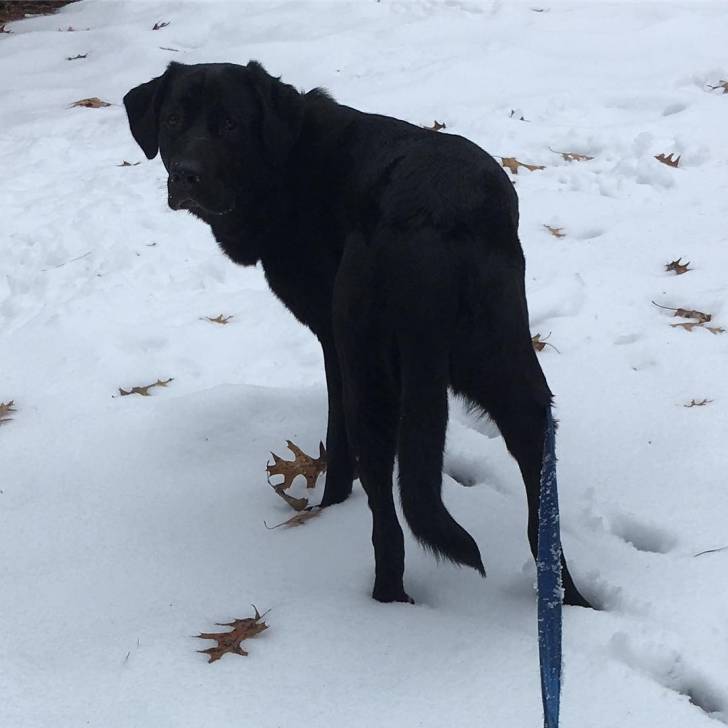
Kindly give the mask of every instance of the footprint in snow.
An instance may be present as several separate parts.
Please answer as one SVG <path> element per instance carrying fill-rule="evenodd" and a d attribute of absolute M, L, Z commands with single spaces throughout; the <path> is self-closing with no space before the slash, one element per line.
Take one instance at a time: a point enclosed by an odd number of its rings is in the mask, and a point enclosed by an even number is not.
<path fill-rule="evenodd" d="M 664 529 L 641 522 L 631 516 L 624 514 L 617 514 L 610 517 L 610 530 L 616 536 L 632 546 L 637 550 L 648 553 L 667 554 L 676 546 L 677 538 Z"/>
<path fill-rule="evenodd" d="M 707 717 L 728 725 L 728 691 L 718 685 L 710 678 L 688 664 L 678 651 L 661 646 L 645 645 L 639 648 L 635 647 L 626 633 L 618 632 L 611 638 L 610 651 L 614 657 L 633 669 L 650 676 L 660 685 L 680 695 L 687 697 L 691 704 L 705 713 Z"/>

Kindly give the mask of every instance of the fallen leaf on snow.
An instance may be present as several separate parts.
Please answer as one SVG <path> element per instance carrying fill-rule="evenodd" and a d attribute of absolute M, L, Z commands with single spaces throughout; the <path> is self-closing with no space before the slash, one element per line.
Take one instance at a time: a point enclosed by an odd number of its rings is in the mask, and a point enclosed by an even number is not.
<path fill-rule="evenodd" d="M 728 94 L 728 81 L 723 80 L 718 82 L 718 84 L 714 85 L 709 85 L 709 89 L 710 88 L 714 90 L 720 88 L 722 89 L 723 94 Z"/>
<path fill-rule="evenodd" d="M 224 316 L 220 313 L 217 317 L 213 317 L 205 316 L 204 319 L 209 321 L 215 323 L 223 325 L 228 324 L 230 320 L 234 317 L 234 315 Z"/>
<path fill-rule="evenodd" d="M 572 152 L 564 152 L 551 149 L 555 153 L 560 154 L 565 161 L 585 161 L 592 160 L 594 157 L 583 154 Z"/>
<path fill-rule="evenodd" d="M 255 636 L 268 629 L 268 625 L 262 620 L 268 612 L 261 614 L 253 604 L 255 617 L 234 620 L 229 623 L 215 623 L 219 626 L 232 627 L 231 631 L 215 633 L 200 633 L 197 638 L 216 641 L 218 645 L 202 650 L 197 651 L 208 655 L 208 664 L 218 660 L 225 654 L 236 654 L 247 657 L 248 653 L 242 646 L 241 642 L 246 639 Z"/>
<path fill-rule="evenodd" d="M 16 412 L 14 405 L 14 399 L 4 403 L 0 401 L 0 425 L 8 422 L 12 419 L 9 414 Z"/>
<path fill-rule="evenodd" d="M 274 526 L 268 526 L 264 520 L 265 527 L 269 530 L 273 530 L 280 527 L 290 528 L 304 525 L 313 518 L 321 514 L 321 508 L 317 507 L 312 507 L 301 511 L 293 515 L 287 520 L 277 524 Z"/>
<path fill-rule="evenodd" d="M 308 498 L 298 498 L 291 496 L 285 492 L 285 486 L 281 484 L 276 485 L 270 484 L 273 489 L 290 507 L 299 512 L 305 511 L 308 507 Z"/>
<path fill-rule="evenodd" d="M 547 341 L 550 335 L 550 333 L 545 337 L 541 339 L 541 334 L 539 333 L 532 337 L 532 344 L 535 350 L 538 352 L 542 351 L 547 345 L 553 347 L 558 353 L 558 349 L 554 345 Z"/>
<path fill-rule="evenodd" d="M 666 156 L 666 155 L 661 153 L 660 155 L 655 155 L 655 159 L 669 166 L 676 168 L 678 167 L 681 158 L 680 154 L 674 158 L 672 153 Z"/>
<path fill-rule="evenodd" d="M 674 271 L 676 275 L 680 275 L 685 273 L 692 269 L 689 268 L 690 262 L 685 263 L 681 263 L 681 258 L 664 265 L 667 272 Z"/>
<path fill-rule="evenodd" d="M 674 317 L 678 317 L 696 319 L 698 323 L 705 323 L 710 322 L 712 318 L 712 314 L 707 314 L 698 310 L 682 308 L 683 307 L 676 308 L 659 305 L 654 301 L 652 301 L 653 305 L 663 309 L 674 311 Z"/>
<path fill-rule="evenodd" d="M 705 325 L 705 323 L 696 321 L 694 322 L 690 322 L 670 324 L 671 327 L 676 328 L 682 328 L 690 332 L 692 332 L 695 327 L 707 330 L 716 335 L 719 334 L 725 333 L 725 329 L 721 327 L 713 327 Z"/>
<path fill-rule="evenodd" d="M 87 58 L 87 53 L 85 54 L 79 54 L 75 56 L 70 57 L 66 57 L 66 61 L 71 61 L 79 59 L 83 59 Z"/>
<path fill-rule="evenodd" d="M 528 169 L 530 171 L 542 170 L 546 168 L 541 165 L 534 165 L 523 163 L 518 160 L 514 157 L 501 157 L 501 162 L 503 167 L 509 169 L 514 174 L 518 174 L 518 169 L 521 167 Z"/>
<path fill-rule="evenodd" d="M 131 163 L 126 160 L 123 160 L 121 164 L 115 165 L 118 167 L 124 167 L 137 166 L 142 162 L 139 162 Z"/>
<path fill-rule="evenodd" d="M 701 327 L 704 325 L 699 322 L 695 321 L 696 322 L 688 322 L 682 323 L 670 324 L 671 327 L 676 328 L 682 328 L 690 332 L 696 327 Z"/>
<path fill-rule="evenodd" d="M 119 387 L 119 392 L 121 396 L 127 396 L 133 394 L 138 394 L 144 396 L 149 396 L 149 390 L 154 387 L 166 387 L 174 378 L 169 378 L 166 380 L 159 379 L 155 382 L 149 385 L 141 386 L 134 386 L 129 390 L 125 390 Z"/>
<path fill-rule="evenodd" d="M 273 476 L 279 475 L 283 476 L 283 481 L 279 485 L 283 490 L 288 489 L 296 476 L 300 475 L 305 478 L 307 488 L 314 488 L 319 475 L 325 471 L 327 466 L 326 457 L 326 451 L 324 445 L 320 442 L 320 453 L 318 458 L 313 458 L 305 453 L 289 439 L 286 446 L 294 455 L 294 460 L 285 460 L 272 452 L 273 464 L 267 463 L 268 481 Z"/>
<path fill-rule="evenodd" d="M 93 108 L 98 108 L 107 107 L 111 105 L 111 104 L 102 100 L 97 97 L 92 97 L 88 98 L 82 99 L 71 104 L 70 108 L 76 107 Z"/>
<path fill-rule="evenodd" d="M 563 228 L 559 227 L 555 227 L 548 225 L 543 225 L 554 237 L 561 238 L 565 237 L 565 233 L 563 232 Z"/>
<path fill-rule="evenodd" d="M 712 402 L 713 400 L 706 399 L 698 400 L 692 399 L 690 403 L 682 405 L 686 408 L 699 407 L 704 406 Z"/>
<path fill-rule="evenodd" d="M 153 27 L 152 30 L 156 31 L 168 26 L 171 23 L 168 21 L 166 22 L 156 22 Z"/>
<path fill-rule="evenodd" d="M 433 126 L 426 126 L 422 127 L 424 128 L 435 131 L 439 131 L 443 129 L 447 128 L 445 123 L 443 121 L 442 123 L 435 120 L 432 125 Z"/>

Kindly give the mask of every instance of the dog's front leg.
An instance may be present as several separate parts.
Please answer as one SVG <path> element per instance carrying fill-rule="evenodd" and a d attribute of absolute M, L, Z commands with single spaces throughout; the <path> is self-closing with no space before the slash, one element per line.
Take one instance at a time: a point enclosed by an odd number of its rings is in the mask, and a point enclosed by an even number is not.
<path fill-rule="evenodd" d="M 351 494 L 354 468 L 346 431 L 343 403 L 341 372 L 333 340 L 320 338 L 324 356 L 328 393 L 328 422 L 326 442 L 327 458 L 327 469 L 324 494 L 320 506 L 327 506 L 342 502 Z"/>

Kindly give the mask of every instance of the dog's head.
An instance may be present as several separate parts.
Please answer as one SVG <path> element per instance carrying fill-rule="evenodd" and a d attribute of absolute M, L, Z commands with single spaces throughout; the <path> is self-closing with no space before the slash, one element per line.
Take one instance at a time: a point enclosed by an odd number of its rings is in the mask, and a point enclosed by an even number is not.
<path fill-rule="evenodd" d="M 267 190 L 280 174 L 299 133 L 304 99 L 295 89 L 270 76 L 259 63 L 252 61 L 245 66 L 230 64 L 209 64 L 187 65 L 171 63 L 164 74 L 129 91 L 124 100 L 132 135 L 150 160 L 159 152 L 168 174 L 168 204 L 173 209 L 188 209 L 211 224 L 234 211 L 244 214 L 244 208 L 254 205 L 263 190 Z"/>

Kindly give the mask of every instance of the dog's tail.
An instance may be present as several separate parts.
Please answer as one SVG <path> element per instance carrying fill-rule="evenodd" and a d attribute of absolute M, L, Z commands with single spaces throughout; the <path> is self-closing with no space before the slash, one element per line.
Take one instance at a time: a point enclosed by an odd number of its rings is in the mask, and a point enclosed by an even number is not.
<path fill-rule="evenodd" d="M 437 557 L 474 568 L 485 577 L 485 570 L 477 544 L 467 531 L 456 522 L 445 507 L 441 497 L 442 472 L 448 404 L 446 376 L 427 376 L 428 363 L 422 361 L 403 372 L 398 452 L 400 494 L 404 515 L 413 533 L 420 543 Z"/>

